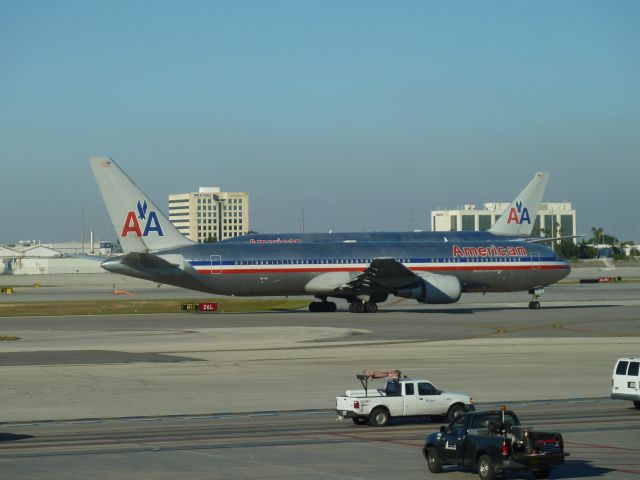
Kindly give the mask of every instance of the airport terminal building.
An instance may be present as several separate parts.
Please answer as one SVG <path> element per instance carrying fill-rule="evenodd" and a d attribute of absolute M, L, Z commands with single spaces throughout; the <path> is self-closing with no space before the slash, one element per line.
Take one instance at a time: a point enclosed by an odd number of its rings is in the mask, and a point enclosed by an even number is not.
<path fill-rule="evenodd" d="M 462 209 L 450 210 L 436 210 L 431 212 L 431 231 L 481 231 L 488 230 L 508 207 L 510 203 L 489 202 L 484 204 L 482 209 L 477 209 L 475 204 L 466 204 Z M 576 212 L 569 201 L 560 203 L 541 203 L 534 221 L 532 235 L 552 237 L 570 235 L 576 236 Z"/>
<path fill-rule="evenodd" d="M 245 192 L 221 192 L 219 187 L 200 187 L 197 192 L 174 194 L 169 194 L 169 220 L 181 233 L 193 241 L 201 243 L 213 240 L 217 241 L 232 237 L 240 236 L 249 232 L 249 195 Z"/>

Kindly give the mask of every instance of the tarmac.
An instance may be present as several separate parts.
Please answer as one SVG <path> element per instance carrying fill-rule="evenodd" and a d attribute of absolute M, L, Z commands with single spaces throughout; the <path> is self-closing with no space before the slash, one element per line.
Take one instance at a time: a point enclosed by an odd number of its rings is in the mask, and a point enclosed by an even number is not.
<path fill-rule="evenodd" d="M 640 282 L 608 284 L 562 284 L 547 288 L 540 311 L 527 309 L 527 294 L 466 295 L 456 306 L 422 305 L 409 301 L 389 302 L 376 314 L 349 314 L 341 303 L 338 313 L 287 312 L 242 314 L 189 314 L 0 318 L 0 334 L 20 336 L 20 341 L 0 342 L 0 366 L 2 414 L 0 420 L 0 469 L 9 478 L 198 478 L 379 478 L 424 476 L 425 466 L 419 449 L 425 434 L 438 426 L 422 420 L 376 429 L 336 423 L 332 414 L 336 396 L 359 385 L 354 375 L 366 368 L 398 368 L 411 377 L 430 379 L 442 389 L 470 393 L 483 409 L 507 402 L 536 424 L 564 432 L 573 456 L 568 464 L 557 471 L 561 478 L 630 478 L 640 476 L 640 415 L 629 403 L 609 400 L 611 371 L 617 357 L 640 354 Z M 44 287 L 15 296 L 47 294 L 60 299 L 82 294 L 108 295 L 110 285 L 81 287 L 70 285 L 48 294 Z M 133 288 L 134 296 L 143 297 L 161 289 L 144 285 Z M 453 469 L 445 478 L 471 478 L 469 472 Z"/>

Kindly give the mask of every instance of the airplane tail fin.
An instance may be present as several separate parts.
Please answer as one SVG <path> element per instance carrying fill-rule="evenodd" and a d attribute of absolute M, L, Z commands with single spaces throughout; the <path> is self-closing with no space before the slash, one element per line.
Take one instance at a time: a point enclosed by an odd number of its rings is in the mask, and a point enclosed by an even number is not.
<path fill-rule="evenodd" d="M 160 210 L 120 168 L 111 158 L 105 157 L 90 158 L 90 164 L 111 220 L 123 250 L 125 254 L 132 252 L 146 253 L 152 251 L 189 245 L 194 243 L 182 235 L 170 222 Z"/>
<path fill-rule="evenodd" d="M 500 235 L 530 235 L 536 218 L 537 212 L 549 179 L 550 174 L 547 172 L 537 172 L 529 183 L 503 213 L 493 226 L 489 230 L 489 232 Z"/>

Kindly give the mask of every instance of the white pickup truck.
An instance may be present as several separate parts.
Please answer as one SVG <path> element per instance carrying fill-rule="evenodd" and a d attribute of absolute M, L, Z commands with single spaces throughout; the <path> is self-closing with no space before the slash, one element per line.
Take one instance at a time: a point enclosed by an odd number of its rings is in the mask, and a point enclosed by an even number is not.
<path fill-rule="evenodd" d="M 450 421 L 462 412 L 474 410 L 473 399 L 466 394 L 441 391 L 431 382 L 427 380 L 402 377 L 399 370 L 385 371 L 374 371 L 366 370 L 361 374 L 356 375 L 363 385 L 363 390 L 347 390 L 344 396 L 336 397 L 336 411 L 339 420 L 346 418 L 351 418 L 355 424 L 361 425 L 367 423 L 372 426 L 386 426 L 391 417 L 424 416 L 430 416 L 435 420 L 440 420 L 446 416 Z M 375 389 L 368 389 L 368 383 L 369 379 L 387 379 L 385 388 Z"/>

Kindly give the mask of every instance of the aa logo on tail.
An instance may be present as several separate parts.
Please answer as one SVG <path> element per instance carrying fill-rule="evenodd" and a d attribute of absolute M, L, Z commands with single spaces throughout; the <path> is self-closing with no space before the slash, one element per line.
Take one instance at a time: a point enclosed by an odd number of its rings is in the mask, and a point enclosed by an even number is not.
<path fill-rule="evenodd" d="M 526 223 L 531 224 L 529 213 L 527 208 L 522 206 L 522 201 L 516 201 L 515 203 L 516 207 L 511 207 L 508 216 L 507 220 L 507 224 L 515 223 L 520 224 Z"/>
<path fill-rule="evenodd" d="M 150 232 L 156 232 L 160 236 L 164 236 L 156 212 L 152 210 L 147 212 L 148 206 L 145 200 L 142 204 L 138 200 L 137 205 L 137 216 L 135 211 L 129 211 L 125 220 L 121 236 L 125 237 L 130 233 L 135 233 L 136 236 L 141 237 L 147 237 Z M 141 222 L 144 222 L 144 230 L 141 229 Z"/>

